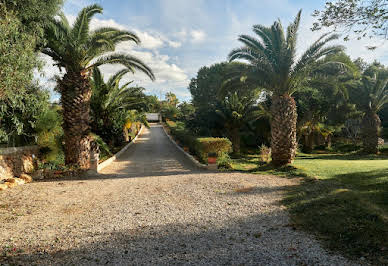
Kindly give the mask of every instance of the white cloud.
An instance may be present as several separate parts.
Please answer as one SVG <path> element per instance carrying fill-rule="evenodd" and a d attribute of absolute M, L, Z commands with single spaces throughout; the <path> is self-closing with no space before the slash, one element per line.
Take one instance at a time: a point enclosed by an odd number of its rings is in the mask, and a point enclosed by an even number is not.
<path fill-rule="evenodd" d="M 204 31 L 200 30 L 192 30 L 190 33 L 190 34 L 192 38 L 192 42 L 197 43 L 204 41 L 205 37 L 206 37 L 206 33 Z"/>
<path fill-rule="evenodd" d="M 175 48 L 179 48 L 182 44 L 181 42 L 172 41 L 168 41 L 168 43 L 171 47 Z"/>
<path fill-rule="evenodd" d="M 180 31 L 175 33 L 174 36 L 180 40 L 182 41 L 186 41 L 187 35 L 188 35 L 186 30 L 184 29 L 180 30 Z"/>

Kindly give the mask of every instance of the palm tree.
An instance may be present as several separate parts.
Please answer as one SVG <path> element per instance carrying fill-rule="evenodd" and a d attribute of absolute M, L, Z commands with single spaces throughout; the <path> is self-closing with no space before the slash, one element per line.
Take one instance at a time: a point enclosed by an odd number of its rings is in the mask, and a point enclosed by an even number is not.
<path fill-rule="evenodd" d="M 363 111 L 363 118 L 361 124 L 361 129 L 364 151 L 368 153 L 374 154 L 378 153 L 378 141 L 381 122 L 377 113 L 388 103 L 388 71 L 377 66 L 373 65 L 364 72 L 362 79 L 358 81 L 352 89 L 351 93 L 353 93 L 354 100 L 357 102 L 357 106 Z"/>
<path fill-rule="evenodd" d="M 90 84 L 91 69 L 106 64 L 120 64 L 126 67 L 129 71 L 134 72 L 139 70 L 147 75 L 153 80 L 155 79 L 154 75 L 151 69 L 144 64 L 141 60 L 129 55 L 117 53 L 113 53 L 117 44 L 123 41 L 132 41 L 137 44 L 141 42 L 134 33 L 109 27 L 100 28 L 93 31 L 89 31 L 90 21 L 95 14 L 102 13 L 102 8 L 97 5 L 90 5 L 82 10 L 78 15 L 74 24 L 70 26 L 68 21 L 64 15 L 60 15 L 60 19 L 53 19 L 45 31 L 47 42 L 41 53 L 48 55 L 55 61 L 55 65 L 66 71 L 63 77 L 57 79 L 57 89 L 61 95 L 61 101 L 63 108 L 63 123 L 65 147 L 65 160 L 66 164 L 71 164 L 84 169 L 88 168 L 90 159 L 90 139 L 89 134 L 90 130 L 89 121 L 90 100 L 92 92 Z"/>
<path fill-rule="evenodd" d="M 175 107 L 176 107 L 179 102 L 179 101 L 174 93 L 170 92 L 167 92 L 165 96 L 167 103 Z"/>
<path fill-rule="evenodd" d="M 149 128 L 149 124 L 147 120 L 146 114 L 144 112 L 140 112 L 137 110 L 128 110 L 126 113 L 125 120 L 125 124 L 123 128 L 125 139 L 125 141 L 130 141 L 129 137 L 134 138 L 136 134 L 136 130 L 138 130 L 142 124 Z"/>
<path fill-rule="evenodd" d="M 258 119 L 262 116 L 262 110 L 257 103 L 257 94 L 249 93 L 242 94 L 236 91 L 234 92 L 229 92 L 227 96 L 223 100 L 221 104 L 221 108 L 215 111 L 223 120 L 224 125 L 228 136 L 232 142 L 233 150 L 234 154 L 240 154 L 240 131 L 243 126 L 247 123 L 252 122 Z"/>
<path fill-rule="evenodd" d="M 117 141 L 115 132 L 113 132 L 116 124 L 121 121 L 123 125 L 119 125 L 120 129 L 123 128 L 128 115 L 127 113 L 134 109 L 146 109 L 146 97 L 143 92 L 144 89 L 140 87 L 131 87 L 132 80 L 121 85 L 120 85 L 124 75 L 131 71 L 124 69 L 111 76 L 107 82 L 104 81 L 104 78 L 99 69 L 94 67 L 91 83 L 92 89 L 91 105 L 92 127 L 92 131 L 103 138 L 106 142 L 111 143 Z"/>
<path fill-rule="evenodd" d="M 296 50 L 297 34 L 300 21 L 301 11 L 299 11 L 293 23 L 289 24 L 286 35 L 280 21 L 276 21 L 271 27 L 267 27 L 260 25 L 254 25 L 253 30 L 259 38 L 257 38 L 247 35 L 240 35 L 238 40 L 244 43 L 242 47 L 232 50 L 229 55 L 229 60 L 242 59 L 249 62 L 249 67 L 245 73 L 246 81 L 257 85 L 266 90 L 272 95 L 271 116 L 271 136 L 272 162 L 276 165 L 281 166 L 292 162 L 295 156 L 297 147 L 296 134 L 296 125 L 297 119 L 296 104 L 291 94 L 301 88 L 311 72 L 318 63 L 318 60 L 326 56 L 343 50 L 343 46 L 326 46 L 327 43 L 338 38 L 338 35 L 323 35 L 316 41 L 296 61 Z"/>

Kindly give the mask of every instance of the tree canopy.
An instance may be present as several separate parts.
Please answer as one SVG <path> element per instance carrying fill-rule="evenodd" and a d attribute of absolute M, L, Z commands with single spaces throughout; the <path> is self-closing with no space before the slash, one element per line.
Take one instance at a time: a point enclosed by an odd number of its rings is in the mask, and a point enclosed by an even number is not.
<path fill-rule="evenodd" d="M 336 29 L 342 29 L 346 32 L 345 40 L 348 40 L 351 35 L 356 35 L 358 39 L 365 37 L 380 37 L 386 39 L 388 38 L 388 2 L 385 0 L 339 0 L 326 2 L 325 8 L 321 11 L 317 10 L 313 14 L 317 19 L 312 28 L 314 30 L 319 30 L 325 27 L 333 27 Z"/>

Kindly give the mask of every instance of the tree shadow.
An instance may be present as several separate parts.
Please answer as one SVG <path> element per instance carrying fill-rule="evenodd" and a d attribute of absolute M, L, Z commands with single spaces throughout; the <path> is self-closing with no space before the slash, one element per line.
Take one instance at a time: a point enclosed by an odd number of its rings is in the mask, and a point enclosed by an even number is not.
<path fill-rule="evenodd" d="M 357 172 L 338 175 L 331 179 L 320 180 L 306 179 L 299 185 L 288 189 L 287 196 L 283 202 L 290 210 L 293 221 L 299 227 L 316 234 L 323 239 L 326 246 L 332 250 L 342 250 L 351 257 L 364 257 L 379 265 L 388 263 L 388 168 L 373 171 Z"/>
<path fill-rule="evenodd" d="M 298 160 L 350 160 L 388 160 L 388 156 L 386 155 L 371 155 L 359 153 L 350 153 L 348 154 L 327 154 L 323 155 L 319 154 L 303 155 L 297 155 Z"/>
<path fill-rule="evenodd" d="M 248 265 L 317 265 L 323 260 L 329 264 L 336 264 L 336 257 L 325 255 L 324 259 L 319 247 L 306 240 L 306 236 L 296 231 L 290 226 L 284 212 L 268 212 L 247 217 L 214 221 L 201 220 L 200 218 L 195 222 L 175 223 L 157 226 L 147 225 L 120 231 L 106 231 L 89 236 L 88 241 L 77 246 L 75 245 L 68 249 L 59 243 L 59 248 L 35 246 L 27 252 L 9 252 L 6 256 L 0 257 L 0 263 L 20 265 L 147 265 Z"/>

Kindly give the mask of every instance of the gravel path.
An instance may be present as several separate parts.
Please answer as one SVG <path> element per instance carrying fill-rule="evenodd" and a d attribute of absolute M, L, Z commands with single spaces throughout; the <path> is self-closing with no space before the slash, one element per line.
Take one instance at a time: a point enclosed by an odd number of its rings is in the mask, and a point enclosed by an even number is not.
<path fill-rule="evenodd" d="M 0 213 L 0 264 L 41 265 L 92 265 L 96 264 L 121 265 L 162 265 L 167 264 L 214 265 L 353 265 L 340 256 L 328 253 L 310 236 L 291 228 L 285 208 L 279 204 L 285 186 L 295 185 L 297 181 L 278 177 L 235 173 L 214 173 L 196 169 L 169 141 L 159 125 L 144 131 L 138 142 L 125 153 L 120 160 L 105 168 L 102 175 L 72 180 L 37 182 L 1 192 Z"/>

